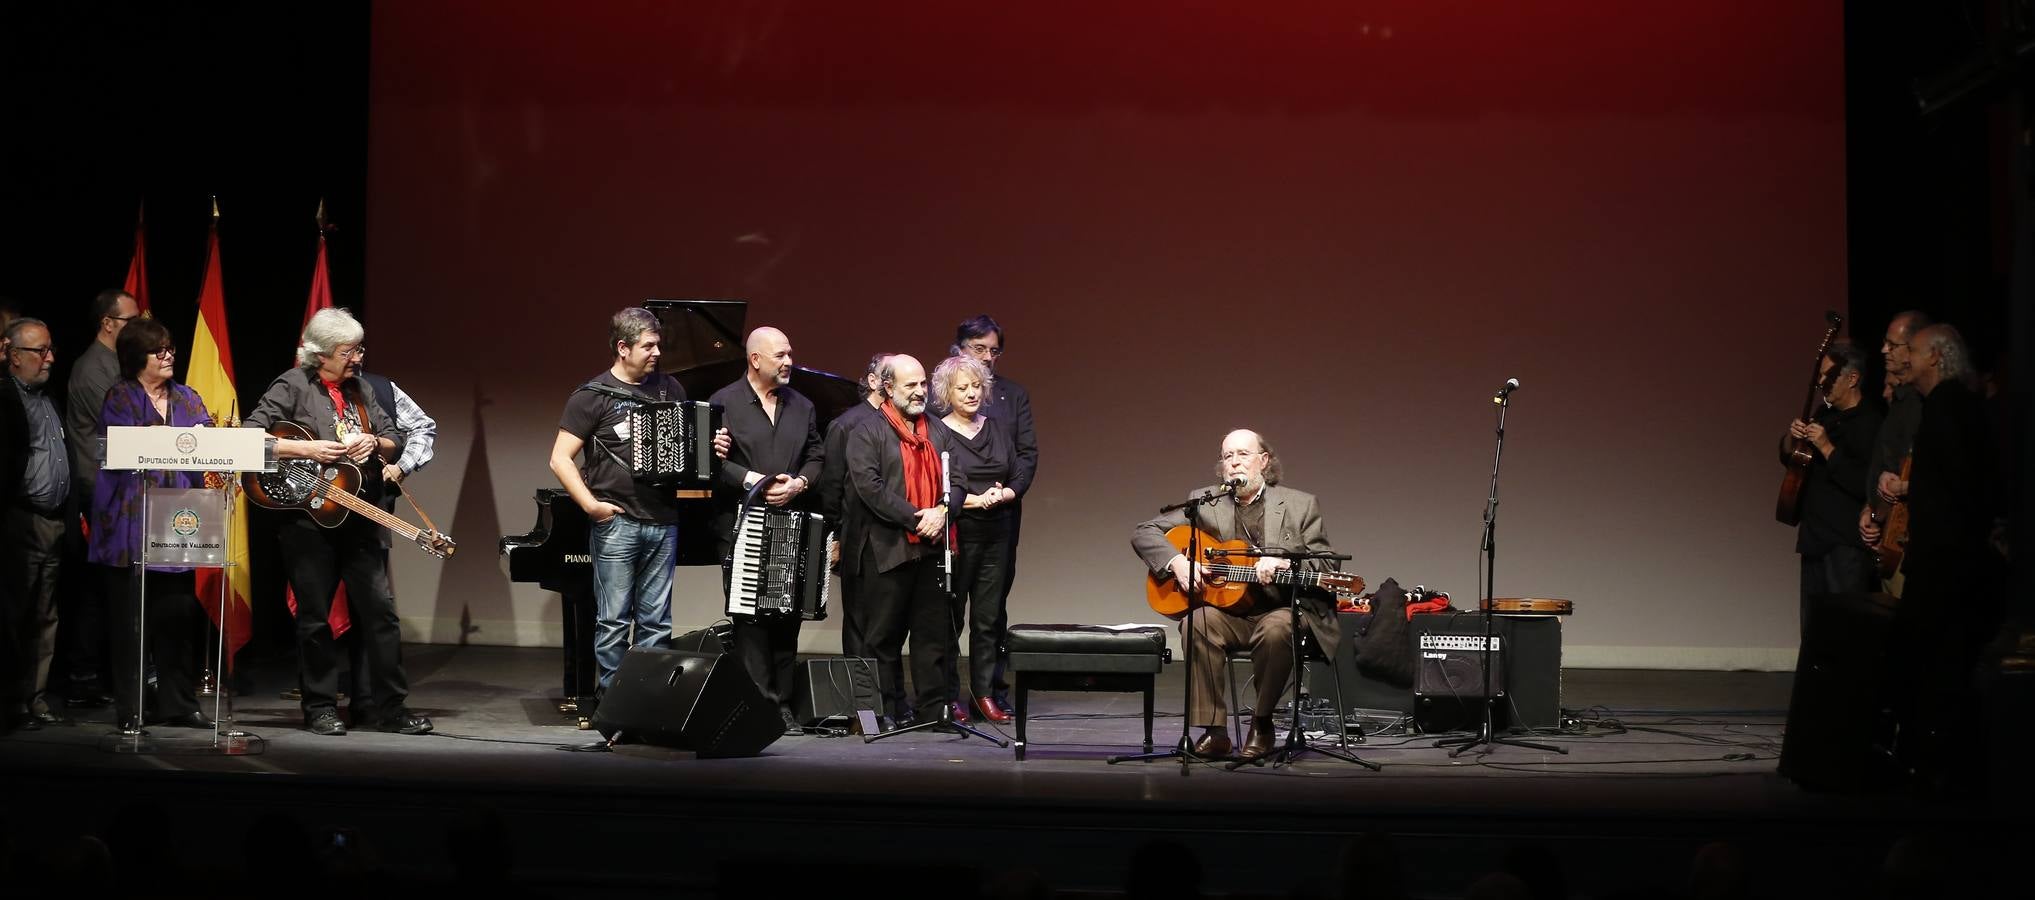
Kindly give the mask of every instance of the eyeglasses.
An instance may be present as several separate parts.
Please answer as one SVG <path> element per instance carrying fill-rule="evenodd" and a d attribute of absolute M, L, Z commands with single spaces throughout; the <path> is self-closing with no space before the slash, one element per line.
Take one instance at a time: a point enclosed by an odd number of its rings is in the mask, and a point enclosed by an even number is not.
<path fill-rule="evenodd" d="M 1883 352 L 1888 352 L 1894 349 L 1912 346 L 1910 342 L 1895 342 L 1883 340 L 1881 347 Z"/>
<path fill-rule="evenodd" d="M 48 346 L 37 347 L 17 346 L 10 347 L 11 351 L 33 354 L 40 356 L 44 356 L 53 357 L 54 353 L 52 348 Z"/>
<path fill-rule="evenodd" d="M 104 318 L 111 319 L 123 323 L 138 317 L 139 319 L 140 315 L 126 316 L 107 314 Z"/>
<path fill-rule="evenodd" d="M 1222 453 L 1219 457 L 1219 461 L 1224 462 L 1246 459 L 1261 454 L 1262 451 L 1237 450 Z"/>
<path fill-rule="evenodd" d="M 1004 352 L 1001 346 L 992 346 L 980 343 L 963 344 L 963 348 L 972 354 L 979 355 L 986 355 L 992 357 L 1000 357 Z"/>
<path fill-rule="evenodd" d="M 157 358 L 166 360 L 175 358 L 177 354 L 177 349 L 173 346 L 161 346 L 152 351 L 151 355 Z"/>
<path fill-rule="evenodd" d="M 336 351 L 332 356 L 348 359 L 358 359 L 363 357 L 365 353 L 364 343 L 346 351 Z"/>

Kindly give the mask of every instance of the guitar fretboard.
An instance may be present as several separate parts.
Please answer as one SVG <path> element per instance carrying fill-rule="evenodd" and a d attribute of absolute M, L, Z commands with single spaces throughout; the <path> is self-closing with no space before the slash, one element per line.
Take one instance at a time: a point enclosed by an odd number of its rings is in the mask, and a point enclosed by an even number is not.
<path fill-rule="evenodd" d="M 422 530 L 348 491 L 335 489 L 333 483 L 311 472 L 293 466 L 286 469 L 289 480 L 300 487 L 308 487 L 313 496 L 330 500 L 351 511 L 369 519 L 410 541 L 416 541 Z"/>

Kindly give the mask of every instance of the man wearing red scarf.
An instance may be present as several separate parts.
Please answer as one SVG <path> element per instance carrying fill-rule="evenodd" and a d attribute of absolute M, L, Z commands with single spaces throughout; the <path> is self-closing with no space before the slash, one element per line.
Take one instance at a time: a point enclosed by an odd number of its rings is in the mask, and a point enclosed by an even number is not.
<path fill-rule="evenodd" d="M 952 649 L 951 625 L 942 582 L 942 548 L 947 535 L 947 503 L 960 506 L 965 496 L 957 490 L 942 490 L 940 453 L 948 448 L 950 433 L 924 415 L 929 386 L 924 366 L 911 356 L 891 356 L 879 371 L 880 389 L 886 398 L 879 415 L 865 417 L 847 437 L 845 453 L 849 487 L 843 505 L 840 566 L 843 580 L 854 579 L 858 601 L 864 607 L 867 649 L 877 660 L 888 709 L 900 727 L 918 716 L 935 717 L 954 701 L 943 673 Z M 906 703 L 901 657 L 908 631 L 916 700 Z"/>

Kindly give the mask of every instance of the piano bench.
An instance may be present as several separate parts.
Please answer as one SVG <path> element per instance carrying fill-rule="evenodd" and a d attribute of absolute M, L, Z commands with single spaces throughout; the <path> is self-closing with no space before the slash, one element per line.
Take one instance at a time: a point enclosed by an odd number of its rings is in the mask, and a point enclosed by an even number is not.
<path fill-rule="evenodd" d="M 1012 625 L 1006 637 L 1010 670 L 1014 677 L 1016 729 L 1015 756 L 1021 762 L 1025 757 L 1030 691 L 1097 692 L 1139 692 L 1143 693 L 1144 752 L 1152 752 L 1156 676 L 1171 656 L 1162 626 L 1141 626 L 1122 629 L 1088 625 Z"/>

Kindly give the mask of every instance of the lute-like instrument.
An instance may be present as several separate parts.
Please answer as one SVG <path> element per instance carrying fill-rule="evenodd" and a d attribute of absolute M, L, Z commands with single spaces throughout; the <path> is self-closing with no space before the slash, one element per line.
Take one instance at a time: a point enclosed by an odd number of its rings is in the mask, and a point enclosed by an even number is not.
<path fill-rule="evenodd" d="M 1808 468 L 1816 459 L 1816 452 L 1808 439 L 1790 439 L 1784 458 L 1786 470 L 1777 501 L 1776 518 L 1782 523 L 1792 527 L 1800 522 L 1800 493 L 1804 485 Z M 1843 318 L 1833 311 L 1825 311 L 1828 327 L 1812 360 L 1810 381 L 1808 393 L 1800 420 L 1813 423 L 1818 404 L 1823 400 L 1822 360 L 1842 327 Z"/>
<path fill-rule="evenodd" d="M 1210 574 L 1201 584 L 1200 604 L 1215 607 L 1229 613 L 1241 615 L 1252 612 L 1247 589 L 1258 582 L 1255 566 L 1223 562 L 1231 555 L 1249 555 L 1253 548 L 1243 540 L 1219 541 L 1201 531 L 1199 541 L 1204 563 Z M 1337 571 L 1313 571 L 1290 568 L 1281 570 L 1273 578 L 1274 583 L 1320 588 L 1338 593 L 1356 594 L 1363 590 L 1365 583 L 1361 576 Z M 1181 588 L 1170 573 L 1148 577 L 1147 600 L 1153 610 L 1174 619 L 1184 618 L 1193 604 L 1193 598 Z M 1166 538 L 1180 553 L 1186 553 L 1194 529 L 1189 525 L 1179 525 L 1167 532 Z"/>
<path fill-rule="evenodd" d="M 365 484 L 359 466 L 348 460 L 326 463 L 305 459 L 278 459 L 275 472 L 246 472 L 242 478 L 249 498 L 259 506 L 274 509 L 295 509 L 305 511 L 318 525 L 332 529 L 343 523 L 350 513 L 356 513 L 391 531 L 441 559 L 449 558 L 456 550 L 456 544 L 449 536 L 414 526 L 358 495 Z M 316 435 L 299 423 L 285 420 L 274 423 L 267 433 L 279 439 L 304 441 L 317 440 Z"/>

